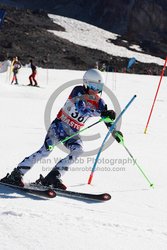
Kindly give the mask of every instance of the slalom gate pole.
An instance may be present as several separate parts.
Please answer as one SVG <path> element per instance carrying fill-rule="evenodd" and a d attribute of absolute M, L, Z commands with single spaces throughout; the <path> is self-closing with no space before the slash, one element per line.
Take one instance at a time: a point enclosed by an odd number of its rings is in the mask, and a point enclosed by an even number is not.
<path fill-rule="evenodd" d="M 123 146 L 131 158 L 132 158 L 134 165 L 136 165 L 144 177 L 148 183 L 149 183 L 150 187 L 154 188 L 154 185 L 153 184 L 146 175 L 142 169 L 136 161 L 131 153 L 125 145 L 124 142 L 124 140 L 121 140 L 120 144 Z"/>
<path fill-rule="evenodd" d="M 70 139 L 84 131 L 85 131 L 90 128 L 103 121 L 106 122 L 112 122 L 112 120 L 108 117 L 104 118 L 102 118 L 96 122 L 79 131 L 78 131 L 70 136 L 69 136 L 64 139 L 60 141 L 55 145 L 54 146 L 50 145 L 49 148 L 50 151 L 54 149 L 54 147 L 60 144 L 65 142 Z"/>
<path fill-rule="evenodd" d="M 125 107 L 121 112 L 112 125 L 109 130 L 104 139 L 98 152 L 93 166 L 92 169 L 91 173 L 88 180 L 88 184 L 91 184 L 91 180 L 92 181 L 96 166 L 100 155 L 102 151 L 106 141 L 110 135 L 111 133 L 114 129 L 117 123 L 121 117 L 130 105 L 134 100 L 136 97 L 136 95 L 134 95 Z"/>
<path fill-rule="evenodd" d="M 155 103 L 158 93 L 158 92 L 160 88 L 161 82 L 163 77 L 167 62 L 167 56 L 161 73 L 160 79 L 157 90 L 156 91 L 156 92 L 153 102 L 149 116 L 147 122 L 144 132 L 144 134 L 146 134 L 148 127 L 151 117 Z"/>

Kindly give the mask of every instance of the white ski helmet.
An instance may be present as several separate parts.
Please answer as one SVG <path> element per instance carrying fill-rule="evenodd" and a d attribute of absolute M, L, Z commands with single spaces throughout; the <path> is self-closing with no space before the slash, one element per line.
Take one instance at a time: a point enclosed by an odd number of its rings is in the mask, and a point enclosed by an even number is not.
<path fill-rule="evenodd" d="M 97 91 L 99 92 L 97 93 L 101 93 L 103 89 L 104 81 L 103 77 L 100 71 L 96 69 L 88 69 L 90 70 L 86 71 L 83 77 L 83 82 L 86 89 L 91 89 Z"/>

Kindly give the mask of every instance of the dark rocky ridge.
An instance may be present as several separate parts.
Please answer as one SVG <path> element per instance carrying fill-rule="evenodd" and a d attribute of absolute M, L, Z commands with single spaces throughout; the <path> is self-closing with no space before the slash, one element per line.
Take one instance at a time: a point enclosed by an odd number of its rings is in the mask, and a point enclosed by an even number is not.
<path fill-rule="evenodd" d="M 29 58 L 33 58 L 39 66 L 52 68 L 86 69 L 94 65 L 96 61 L 104 62 L 108 65 L 110 65 L 110 70 L 115 69 L 120 71 L 127 66 L 128 59 L 124 58 L 114 57 L 103 52 L 76 45 L 54 35 L 47 31 L 47 29 L 58 30 L 63 30 L 63 28 L 53 23 L 51 19 L 49 19 L 46 12 L 44 11 L 29 10 L 4 6 L 0 5 L 0 8 L 6 8 L 7 12 L 4 25 L 0 31 L 0 48 L 1 52 L 0 56 L 0 60 L 3 60 L 8 57 L 18 56 L 24 65 L 28 62 Z M 134 71 L 140 73 L 145 73 L 151 69 L 153 73 L 158 73 L 162 68 L 156 65 L 143 64 L 138 62 L 134 67 Z M 122 39 L 118 38 L 115 42 L 122 45 L 121 43 Z"/>
<path fill-rule="evenodd" d="M 122 36 L 130 42 L 134 42 L 138 44 L 143 48 L 145 52 L 154 55 L 164 58 L 164 55 L 167 55 L 167 0 L 102 0 L 54 0 L 28 0 L 11 0 L 10 3 L 12 3 L 16 6 L 21 6 L 25 8 L 39 9 L 39 8 L 50 12 L 56 14 L 74 18 L 97 26 L 118 34 Z M 5 0 L 1 0 L 1 2 L 6 2 Z"/>

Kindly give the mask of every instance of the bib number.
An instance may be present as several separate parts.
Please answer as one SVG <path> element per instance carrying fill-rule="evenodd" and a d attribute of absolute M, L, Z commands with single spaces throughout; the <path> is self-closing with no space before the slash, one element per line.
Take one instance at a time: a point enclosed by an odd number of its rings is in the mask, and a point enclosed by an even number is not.
<path fill-rule="evenodd" d="M 74 113 L 71 113 L 71 117 L 78 121 L 79 122 L 83 122 L 84 121 L 84 117 L 82 116 L 80 116 L 79 112 L 75 111 Z"/>

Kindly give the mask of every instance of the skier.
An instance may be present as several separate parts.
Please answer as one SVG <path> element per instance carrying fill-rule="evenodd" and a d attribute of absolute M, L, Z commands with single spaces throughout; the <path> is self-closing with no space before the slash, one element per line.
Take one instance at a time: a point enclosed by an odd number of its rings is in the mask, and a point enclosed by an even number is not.
<path fill-rule="evenodd" d="M 21 67 L 21 63 L 19 62 L 17 57 L 16 57 L 13 59 L 12 66 L 13 77 L 11 83 L 12 85 L 14 81 L 14 84 L 18 84 L 18 80 L 17 77 L 18 72 Z"/>
<path fill-rule="evenodd" d="M 55 120 L 51 124 L 49 128 L 43 144 L 41 148 L 38 151 L 27 157 L 21 162 L 18 164 L 17 168 L 14 169 L 11 174 L 7 174 L 1 181 L 16 185 L 23 186 L 24 185 L 22 179 L 23 175 L 37 162 L 41 160 L 43 157 L 47 157 L 51 152 L 56 144 L 60 141 L 72 135 L 81 129 L 84 125 L 88 118 L 96 116 L 107 117 L 114 121 L 116 115 L 114 110 L 107 110 L 107 106 L 99 94 L 102 93 L 104 81 L 100 71 L 96 69 L 90 69 L 86 71 L 83 77 L 83 87 L 82 85 L 74 87 L 71 93 L 66 102 L 59 112 Z M 63 173 L 68 170 L 70 164 L 75 161 L 75 159 L 81 155 L 83 151 L 81 138 L 78 134 L 70 139 L 65 142 L 64 141 L 64 145 L 70 152 L 65 158 L 59 161 L 56 165 L 48 174 L 45 178 L 40 175 L 40 178 L 36 182 L 46 186 L 52 185 L 54 187 L 66 190 L 66 186 L 62 182 L 60 178 Z M 120 143 L 120 136 L 124 137 L 121 132 L 115 130 L 112 134 L 115 139 Z M 105 123 L 109 129 L 112 123 Z"/>
<path fill-rule="evenodd" d="M 27 86 L 38 86 L 37 82 L 35 78 L 35 77 L 37 73 L 36 67 L 31 58 L 30 61 L 29 60 L 30 64 L 30 65 L 32 72 L 32 73 L 29 77 L 30 84 Z M 33 83 L 34 81 L 34 85 Z"/>

